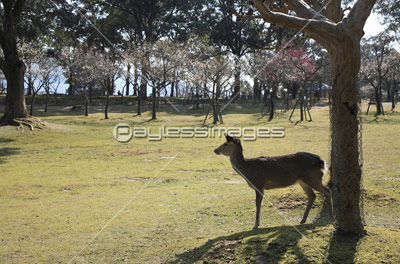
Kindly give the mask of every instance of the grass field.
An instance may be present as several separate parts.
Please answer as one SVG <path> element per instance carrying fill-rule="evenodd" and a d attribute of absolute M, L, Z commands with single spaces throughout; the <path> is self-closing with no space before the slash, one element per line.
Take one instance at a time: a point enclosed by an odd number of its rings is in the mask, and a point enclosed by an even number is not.
<path fill-rule="evenodd" d="M 137 126 L 201 126 L 206 110 L 186 110 L 181 106 L 181 113 L 175 113 L 171 107 L 162 106 L 158 121 L 149 121 L 151 113 L 147 111 L 141 116 L 135 116 L 135 107 L 113 106 L 108 120 L 104 120 L 100 108 L 92 109 L 89 118 L 63 107 L 51 107 L 50 113 L 44 113 L 37 107 L 37 115 L 49 125 L 43 130 L 19 131 L 14 127 L 0 127 L 0 263 L 256 263 L 400 263 L 400 113 L 387 111 L 387 115 L 377 118 L 363 115 L 364 185 L 364 212 L 368 237 L 347 239 L 333 234 L 333 226 L 327 225 L 328 220 L 319 194 L 306 225 L 298 224 L 306 206 L 306 197 L 298 185 L 285 189 L 267 191 L 261 214 L 260 230 L 251 231 L 255 217 L 255 194 L 234 171 L 225 159 L 214 154 L 213 150 L 222 143 L 224 139 L 164 139 L 160 142 L 150 142 L 146 139 L 134 139 L 126 144 L 117 143 L 112 134 L 115 125 L 122 122 Z M 225 126 L 285 127 L 286 136 L 282 139 L 261 139 L 254 142 L 242 142 L 245 157 L 285 154 L 300 151 L 307 151 L 320 155 L 329 162 L 329 111 L 327 107 L 314 107 L 312 111 L 313 122 L 291 123 L 287 120 L 289 113 L 279 111 L 276 119 L 269 123 L 259 115 L 260 106 L 230 106 L 224 114 Z"/>

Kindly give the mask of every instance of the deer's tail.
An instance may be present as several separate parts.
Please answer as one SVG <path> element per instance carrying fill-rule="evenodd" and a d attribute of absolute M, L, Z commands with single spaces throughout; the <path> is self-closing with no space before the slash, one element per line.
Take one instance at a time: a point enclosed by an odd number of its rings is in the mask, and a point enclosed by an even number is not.
<path fill-rule="evenodd" d="M 327 169 L 325 160 L 320 157 L 320 156 L 313 154 L 305 152 L 301 152 L 304 156 L 308 156 L 307 157 L 312 159 L 312 164 L 320 169 L 322 174 L 321 176 L 323 176 L 325 173 Z"/>
<path fill-rule="evenodd" d="M 326 167 L 326 163 L 325 160 L 318 156 L 319 160 L 319 166 L 320 166 L 319 168 L 321 169 L 322 175 L 324 175 L 327 169 Z"/>

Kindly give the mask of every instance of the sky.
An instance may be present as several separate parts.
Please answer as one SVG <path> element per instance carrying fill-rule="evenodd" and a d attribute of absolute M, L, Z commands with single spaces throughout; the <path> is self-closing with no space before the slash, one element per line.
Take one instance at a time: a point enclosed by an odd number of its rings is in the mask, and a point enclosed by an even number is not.
<path fill-rule="evenodd" d="M 382 31 L 384 30 L 384 28 L 379 22 L 379 17 L 376 13 L 372 13 L 368 19 L 364 28 L 365 36 L 365 38 L 370 38 L 368 37 L 374 36 L 378 34 Z M 122 91 L 124 84 L 124 82 L 121 78 L 116 81 L 116 91 L 114 92 Z M 59 89 L 58 92 L 64 94 L 69 86 L 66 84 L 62 84 Z M 150 93 L 152 89 L 148 89 L 148 93 Z M 131 86 L 131 95 L 133 91 Z"/>

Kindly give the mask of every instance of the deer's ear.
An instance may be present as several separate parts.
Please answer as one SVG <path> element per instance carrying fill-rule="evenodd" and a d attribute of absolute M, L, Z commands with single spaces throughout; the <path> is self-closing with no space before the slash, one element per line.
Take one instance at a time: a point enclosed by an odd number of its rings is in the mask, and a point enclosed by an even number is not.
<path fill-rule="evenodd" d="M 233 138 L 227 134 L 225 132 L 225 136 L 227 140 L 227 142 L 232 142 L 233 140 Z"/>

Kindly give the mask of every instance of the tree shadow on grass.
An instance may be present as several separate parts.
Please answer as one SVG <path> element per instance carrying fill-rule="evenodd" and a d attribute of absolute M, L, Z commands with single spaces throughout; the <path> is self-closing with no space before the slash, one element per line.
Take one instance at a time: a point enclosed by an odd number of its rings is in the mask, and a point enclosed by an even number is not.
<path fill-rule="evenodd" d="M 5 157 L 18 154 L 20 149 L 21 148 L 12 148 L 7 147 L 3 148 L 0 148 L 0 164 L 4 164 L 6 159 Z"/>
<path fill-rule="evenodd" d="M 298 241 L 303 237 L 301 233 L 306 233 L 315 228 L 315 225 L 306 225 L 286 226 L 272 227 L 249 231 L 241 232 L 226 236 L 223 236 L 210 240 L 201 246 L 177 255 L 177 258 L 169 263 L 171 264 L 182 263 L 194 263 L 202 259 L 206 263 L 227 263 L 237 258 L 238 251 L 245 262 L 258 263 L 279 263 L 285 260 L 287 254 L 290 253 L 300 263 L 313 263 L 303 253 L 302 249 L 298 245 Z"/>
<path fill-rule="evenodd" d="M 343 263 L 355 263 L 355 256 L 357 252 L 357 245 L 361 237 L 349 235 L 341 234 L 335 231 L 333 231 L 331 235 L 329 243 L 327 256 L 324 263 L 328 264 Z M 317 226 L 328 225 L 329 223 L 329 208 L 328 203 L 326 199 L 324 199 L 323 206 L 318 214 L 318 216 L 314 219 L 312 224 Z"/>
<path fill-rule="evenodd" d="M 361 238 L 360 236 L 351 236 L 338 233 L 334 232 L 331 237 L 329 244 L 329 249 L 327 258 L 325 263 L 330 264 L 340 263 L 343 264 L 351 263 L 355 263 L 355 258 L 357 251 L 357 246 Z"/>
<path fill-rule="evenodd" d="M 19 153 L 20 148 L 4 147 L 3 147 L 0 145 L 0 164 L 6 163 L 5 162 L 5 160 L 7 156 L 15 155 Z M 16 141 L 12 139 L 2 138 L 0 137 L 0 144 L 13 142 L 13 141 Z"/>

